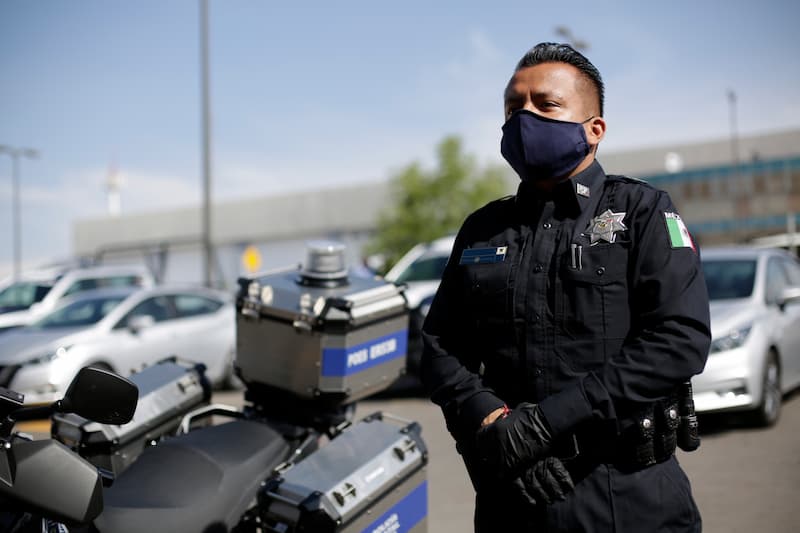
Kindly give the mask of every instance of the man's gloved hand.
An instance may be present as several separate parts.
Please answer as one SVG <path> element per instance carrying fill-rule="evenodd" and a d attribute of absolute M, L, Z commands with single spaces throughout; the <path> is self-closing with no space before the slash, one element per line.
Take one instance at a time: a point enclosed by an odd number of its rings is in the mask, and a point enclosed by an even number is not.
<path fill-rule="evenodd" d="M 535 404 L 522 403 L 503 418 L 499 418 L 492 423 L 480 429 L 476 436 L 476 447 L 478 455 L 484 466 L 494 472 L 498 477 L 505 478 L 517 477 L 526 467 L 544 458 L 550 450 L 552 438 L 549 427 L 543 415 Z"/>
<path fill-rule="evenodd" d="M 574 486 L 571 476 L 561 461 L 555 457 L 546 457 L 532 466 L 512 482 L 525 501 L 531 505 L 548 505 L 557 501 L 564 500 L 565 496 L 573 490 Z"/>

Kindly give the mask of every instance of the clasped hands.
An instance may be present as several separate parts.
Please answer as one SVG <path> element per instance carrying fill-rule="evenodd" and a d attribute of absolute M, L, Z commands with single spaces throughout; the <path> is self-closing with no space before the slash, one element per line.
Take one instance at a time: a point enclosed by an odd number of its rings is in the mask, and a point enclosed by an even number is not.
<path fill-rule="evenodd" d="M 550 455 L 552 444 L 552 436 L 546 420 L 537 405 L 523 402 L 503 417 L 499 417 L 481 428 L 476 435 L 476 448 L 484 469 L 499 479 L 509 480 L 512 484 L 530 504 L 549 504 L 563 499 L 574 487 L 571 477 L 561 461 L 556 457 Z"/>

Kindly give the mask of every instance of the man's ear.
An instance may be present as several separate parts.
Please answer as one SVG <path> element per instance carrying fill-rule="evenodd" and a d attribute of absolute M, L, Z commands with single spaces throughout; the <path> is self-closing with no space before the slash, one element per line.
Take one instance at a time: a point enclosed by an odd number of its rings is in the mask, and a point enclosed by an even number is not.
<path fill-rule="evenodd" d="M 588 144 L 593 147 L 593 148 L 596 153 L 597 147 L 604 137 L 606 130 L 606 125 L 605 120 L 601 117 L 595 117 L 585 124 L 585 128 Z"/>

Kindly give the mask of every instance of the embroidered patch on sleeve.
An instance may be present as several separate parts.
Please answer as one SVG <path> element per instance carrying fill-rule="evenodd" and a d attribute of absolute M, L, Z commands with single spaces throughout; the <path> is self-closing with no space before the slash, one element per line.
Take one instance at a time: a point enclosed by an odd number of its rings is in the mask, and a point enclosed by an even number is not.
<path fill-rule="evenodd" d="M 672 248 L 678 248 L 689 247 L 696 251 L 694 243 L 684 223 L 679 214 L 672 212 L 665 212 L 664 215 L 670 243 Z"/>

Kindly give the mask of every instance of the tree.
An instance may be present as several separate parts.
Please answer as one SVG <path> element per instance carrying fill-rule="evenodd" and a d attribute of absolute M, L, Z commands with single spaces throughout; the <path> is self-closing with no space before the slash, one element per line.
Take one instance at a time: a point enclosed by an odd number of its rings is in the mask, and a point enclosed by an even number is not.
<path fill-rule="evenodd" d="M 377 233 L 367 247 L 367 253 L 382 254 L 386 259 L 386 269 L 390 268 L 408 249 L 421 242 L 427 242 L 446 235 L 455 233 L 469 213 L 488 202 L 506 194 L 508 187 L 503 167 L 494 164 L 479 169 L 473 155 L 463 153 L 461 139 L 456 136 L 448 136 L 437 147 L 437 169 L 425 170 L 415 161 L 391 178 L 391 191 L 395 202 L 379 214 Z"/>

